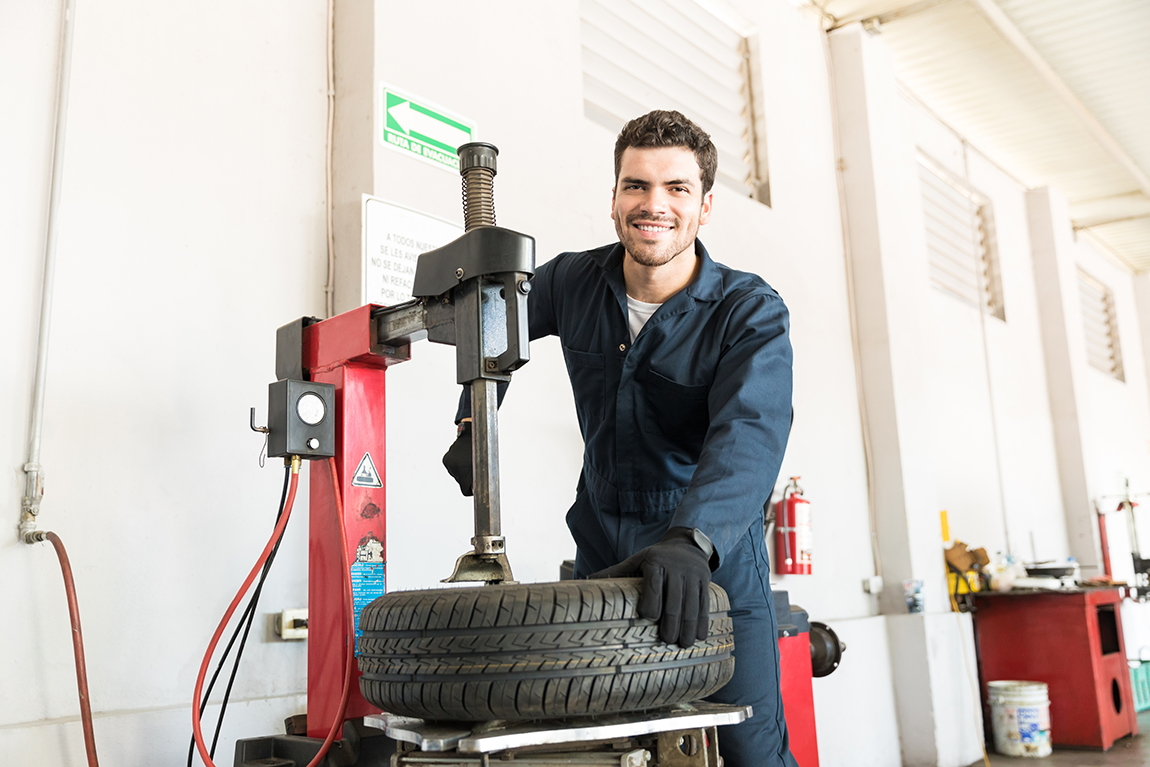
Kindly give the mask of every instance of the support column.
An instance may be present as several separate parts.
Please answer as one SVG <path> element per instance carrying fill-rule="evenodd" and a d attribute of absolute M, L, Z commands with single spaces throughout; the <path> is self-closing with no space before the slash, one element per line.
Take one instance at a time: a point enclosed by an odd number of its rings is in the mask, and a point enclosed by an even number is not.
<path fill-rule="evenodd" d="M 1102 574 L 1100 545 L 1097 522 L 1091 500 L 1093 496 L 1086 467 L 1087 437 L 1080 420 L 1084 412 L 1085 376 L 1088 371 L 1072 230 L 1066 200 L 1051 187 L 1031 191 L 1027 195 L 1028 220 L 1042 333 L 1042 338 L 1058 465 L 1070 551 L 1088 576 Z"/>
<path fill-rule="evenodd" d="M 880 38 L 870 36 L 856 24 L 832 32 L 830 39 L 856 305 L 862 379 L 873 448 L 877 528 L 885 585 L 878 604 L 887 621 L 903 764 L 962 767 L 981 758 L 981 731 L 970 675 L 975 674 L 970 617 L 949 613 L 928 414 L 931 403 L 922 369 L 928 339 L 922 336 L 929 300 L 929 275 L 923 234 L 907 211 L 915 203 L 916 174 L 913 143 L 903 135 L 899 113 L 905 108 L 898 93 L 893 63 Z M 905 578 L 923 581 L 926 613 L 908 614 L 901 584 Z"/>

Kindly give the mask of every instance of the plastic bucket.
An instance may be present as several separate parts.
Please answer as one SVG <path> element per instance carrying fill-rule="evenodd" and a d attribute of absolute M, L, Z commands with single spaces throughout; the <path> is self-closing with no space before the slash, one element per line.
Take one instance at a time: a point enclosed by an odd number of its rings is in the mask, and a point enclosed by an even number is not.
<path fill-rule="evenodd" d="M 1052 753 L 1048 691 L 1047 684 L 1039 682 L 1004 680 L 987 682 L 989 701 L 991 708 L 995 748 L 1000 754 L 1017 757 L 1045 757 Z"/>

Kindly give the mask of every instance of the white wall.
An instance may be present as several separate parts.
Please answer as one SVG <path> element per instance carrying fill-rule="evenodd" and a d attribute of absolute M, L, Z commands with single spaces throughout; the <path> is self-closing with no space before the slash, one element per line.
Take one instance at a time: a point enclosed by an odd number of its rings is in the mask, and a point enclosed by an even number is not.
<path fill-rule="evenodd" d="M 1099 539 L 1095 508 L 1113 511 L 1128 479 L 1133 493 L 1146 486 L 1150 446 L 1146 442 L 1148 394 L 1134 278 L 1074 235 L 1064 199 L 1055 189 L 1029 191 L 1027 200 L 1046 363 L 1060 479 L 1063 491 L 1068 544 L 1088 575 L 1101 573 Z M 1106 285 L 1113 292 L 1126 379 L 1122 382 L 1088 365 L 1078 279 L 1080 269 Z M 1119 579 L 1132 577 L 1125 515 L 1115 514 L 1108 517 L 1114 575 Z"/>
<path fill-rule="evenodd" d="M 1125 381 L 1119 381 L 1088 365 L 1087 392 L 1091 408 L 1083 420 L 1090 425 L 1095 452 L 1088 468 L 1101 495 L 1124 493 L 1124 481 L 1129 480 L 1132 492 L 1150 491 L 1150 443 L 1146 440 L 1150 430 L 1150 399 L 1147 395 L 1147 377 L 1133 279 L 1131 275 L 1100 254 L 1084 239 L 1079 239 L 1075 253 L 1077 266 L 1113 290 Z"/>
<path fill-rule="evenodd" d="M 197 8 L 195 13 L 123 2 L 110 7 L 79 7 L 44 453 L 48 487 L 42 522 L 70 542 L 83 610 L 98 741 L 105 760 L 126 764 L 183 759 L 189 694 L 207 638 L 269 530 L 282 470 L 256 466 L 260 440 L 245 426 L 249 405 L 263 414 L 276 326 L 303 314 L 321 314 L 325 272 L 323 158 L 325 109 L 323 5 Z M 774 209 L 720 188 L 705 240 L 718 260 L 763 274 L 789 302 L 796 350 L 796 425 L 782 473 L 802 474 L 821 540 L 816 576 L 781 583 L 817 619 L 864 624 L 874 607 L 860 582 L 874 572 L 868 543 L 865 476 L 850 344 L 825 67 L 817 22 L 781 2 L 740 3 L 760 30 Z M 540 261 L 559 251 L 610 241 L 611 133 L 583 117 L 577 4 L 518 3 L 475 20 L 486 43 L 473 59 L 443 53 L 471 49 L 476 27 L 426 24 L 425 10 L 389 5 L 376 13 L 376 76 L 479 121 L 480 136 L 503 149 L 496 189 L 500 223 L 537 236 Z M 0 186 L 15 225 L 6 230 L 5 305 L 11 307 L 17 375 L 4 378 L 4 455 L 12 468 L 24 462 L 50 147 L 58 20 L 54 9 L 27 9 L 5 26 L 14 88 L 21 106 L 6 112 L 12 173 Z M 453 351 L 425 344 L 389 375 L 389 580 L 393 588 L 428 587 L 444 576 L 470 536 L 470 510 L 438 463 L 453 434 Z M 503 410 L 504 527 L 518 578 L 549 581 L 574 550 L 562 521 L 577 476 L 581 448 L 557 344 L 537 343 Z M 13 524 L 0 545 L 6 607 L 22 630 L 6 636 L 3 688 L 27 691 L 0 704 L 3 746 L 34 761 L 78 763 L 80 750 L 66 618 L 50 550 L 17 544 L 14 531 L 22 474 L 14 469 L 9 480 Z M 265 594 L 259 628 L 246 654 L 227 733 L 230 738 L 279 731 L 279 718 L 303 709 L 304 647 L 270 640 L 266 614 L 306 600 L 305 526 L 293 522 Z M 436 215 L 458 219 L 458 177 L 386 152 L 373 153 L 375 194 Z M 890 682 L 867 648 L 886 658 L 884 635 L 855 643 L 848 627 L 853 653 L 835 678 L 840 689 L 880 690 Z M 833 733 L 842 698 L 820 694 L 820 729 Z M 871 709 L 880 733 L 893 727 L 889 704 Z M 873 744 L 878 764 L 895 754 L 887 737 Z M 448 3 L 443 15 L 468 14 L 470 5 Z"/>
<path fill-rule="evenodd" d="M 1130 493 L 1150 492 L 1150 405 L 1134 281 L 1131 275 L 1098 253 L 1085 238 L 1077 240 L 1074 255 L 1076 265 L 1113 291 L 1125 379 L 1120 381 L 1083 362 L 1086 410 L 1083 414 L 1088 450 L 1086 472 L 1100 507 L 1106 512 L 1115 511 L 1128 481 Z M 1133 581 L 1133 568 L 1130 560 L 1131 544 L 1126 513 L 1108 516 L 1112 564 L 1117 578 Z M 1144 498 L 1134 498 L 1142 505 L 1135 511 L 1138 539 L 1144 557 L 1150 555 L 1150 521 L 1146 517 Z M 1143 618 L 1141 632 L 1150 631 L 1150 620 Z M 1080 318 L 1077 331 L 1083 333 Z"/>
<path fill-rule="evenodd" d="M 1024 188 L 913 101 L 904 98 L 902 120 L 916 147 L 989 200 L 993 212 L 995 252 L 1002 283 L 1005 320 L 990 316 L 940 290 L 929 288 L 927 323 L 932 340 L 925 363 L 932 398 L 931 435 L 939 509 L 947 509 L 951 535 L 975 548 L 984 546 L 991 555 L 1013 553 L 1027 561 L 1063 558 L 1069 554 L 1062 508 L 1031 255 Z M 921 259 L 927 259 L 921 203 L 914 209 Z M 920 195 L 916 166 L 912 194 Z"/>
<path fill-rule="evenodd" d="M 262 439 L 247 428 L 249 406 L 264 417 L 278 323 L 322 310 L 324 263 L 325 6 L 318 2 L 164 5 L 128 1 L 78 4 L 43 448 L 47 487 L 39 526 L 58 532 L 69 549 L 80 601 L 97 744 L 106 764 L 182 763 L 190 734 L 188 713 L 195 674 L 211 632 L 271 532 L 283 468 L 256 465 Z M 0 600 L 11 627 L 0 641 L 0 752 L 26 763 L 82 764 L 70 631 L 58 565 L 50 545 L 25 546 L 16 539 L 28 430 L 50 166 L 60 3 L 5 4 L 0 31 L 0 79 L 8 99 L 0 115 L 0 204 L 4 209 L 0 302 L 6 309 L 5 374 L 0 382 L 0 463 L 5 467 L 0 546 Z M 229 763 L 233 737 L 281 730 L 283 715 L 303 711 L 305 646 L 272 639 L 267 614 L 306 602 L 306 507 L 301 507 L 278 555 L 244 659 L 219 754 Z"/>
<path fill-rule="evenodd" d="M 193 680 L 209 635 L 269 533 L 283 469 L 256 465 L 261 439 L 246 428 L 250 405 L 263 419 L 277 326 L 302 315 L 322 315 L 325 275 L 325 3 L 198 4 L 194 10 L 123 0 L 78 8 L 43 459 L 48 484 L 41 522 L 69 544 L 84 618 L 97 741 L 106 762 L 129 765 L 184 760 Z M 923 683 L 916 670 L 931 670 L 930 710 L 966 682 L 958 654 L 969 628 L 947 615 L 884 617 L 860 584 L 875 572 L 869 537 L 866 472 L 851 343 L 828 79 L 819 23 L 782 0 L 734 2 L 758 29 L 772 195 L 770 209 L 721 186 L 703 239 L 719 262 L 761 273 L 787 299 L 795 349 L 795 424 L 781 476 L 799 475 L 814 509 L 816 573 L 777 579 L 794 602 L 837 629 L 850 648 L 835 675 L 814 682 L 822 761 L 825 765 L 898 765 L 900 755 L 895 678 L 912 670 L 899 695 Z M 1012 546 L 1049 558 L 1068 550 L 1047 388 L 1023 191 L 975 152 L 968 154 L 970 183 L 994 200 L 1007 310 L 1006 325 L 989 322 L 985 355 L 980 328 L 927 286 L 923 265 L 905 270 L 890 284 L 907 294 L 892 318 L 927 318 L 921 328 L 893 327 L 902 344 L 930 352 L 902 359 L 891 401 L 934 418 L 932 439 L 923 423 L 874 422 L 871 428 L 919 437 L 928 454 L 907 460 L 910 507 L 899 523 L 907 572 L 938 572 L 936 495 L 949 507 L 955 534 L 992 549 L 1009 528 Z M 387 82 L 479 121 L 479 137 L 501 148 L 496 194 L 500 224 L 536 236 L 539 258 L 609 242 L 612 133 L 583 117 L 578 4 L 505 0 L 493 14 L 454 0 L 436 5 L 436 17 L 469 23 L 429 24 L 426 8 L 376 2 L 370 82 Z M 0 599 L 11 626 L 0 645 L 0 750 L 33 763 L 81 764 L 82 756 L 66 609 L 51 549 L 16 542 L 28 429 L 50 164 L 59 8 L 29 4 L 7 8 L 0 29 L 0 77 L 11 101 L 0 115 L 0 204 L 6 212 L 0 301 L 7 309 L 9 375 L 0 379 L 0 444 L 10 525 L 0 527 Z M 454 350 L 424 343 L 389 373 L 389 587 L 434 587 L 469 544 L 472 510 L 438 462 L 454 436 Z M 517 578 L 550 581 L 575 550 L 563 522 L 581 463 L 581 446 L 558 344 L 536 343 L 501 412 L 504 528 Z M 274 640 L 269 614 L 306 603 L 306 502 L 301 502 L 267 586 L 219 754 L 228 763 L 234 738 L 278 732 L 283 717 L 304 710 L 305 647 Z M 1132 280 L 1080 244 L 1073 258 L 1116 291 L 1127 376 L 1124 386 L 1086 370 L 1090 485 L 1109 494 L 1123 471 L 1135 489 L 1149 480 L 1147 433 L 1150 410 Z M 459 220 L 459 178 L 374 145 L 364 151 L 374 194 L 436 216 Z M 910 266 L 921 243 L 907 165 L 880 184 L 884 242 L 895 242 Z M 916 141 L 955 161 L 953 136 L 893 100 L 885 120 L 906 123 L 902 142 L 884 137 L 894 162 L 912 161 Z M 975 429 L 959 439 L 939 438 L 949 423 L 934 409 L 940 394 L 965 398 Z M 940 765 L 962 753 L 970 724 L 933 735 Z M 992 436 L 1000 450 L 1002 491 L 985 455 Z M 909 642 L 927 666 L 908 664 L 898 650 Z M 944 335 L 956 352 L 923 342 Z M 973 473 L 988 479 L 967 487 L 960 479 Z"/>

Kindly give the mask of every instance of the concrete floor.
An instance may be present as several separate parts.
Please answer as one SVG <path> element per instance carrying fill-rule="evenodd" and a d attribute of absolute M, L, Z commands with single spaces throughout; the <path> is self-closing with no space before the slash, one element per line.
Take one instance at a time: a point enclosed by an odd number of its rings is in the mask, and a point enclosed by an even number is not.
<path fill-rule="evenodd" d="M 1025 767 L 1030 764 L 1036 767 L 1147 767 L 1150 763 L 1150 709 L 1138 715 L 1139 734 L 1118 740 L 1107 752 L 1091 750 L 1078 750 L 1056 747 L 1050 757 L 1040 759 L 1008 757 L 989 752 L 989 759 L 992 767 Z M 984 767 L 981 760 L 969 767 Z"/>

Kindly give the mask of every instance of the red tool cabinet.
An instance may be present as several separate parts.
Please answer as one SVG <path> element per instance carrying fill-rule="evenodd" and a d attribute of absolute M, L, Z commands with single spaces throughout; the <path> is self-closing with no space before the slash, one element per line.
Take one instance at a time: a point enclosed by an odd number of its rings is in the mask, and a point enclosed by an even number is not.
<path fill-rule="evenodd" d="M 995 680 L 1023 680 L 1047 683 L 1050 705 L 1052 742 L 1056 745 L 1108 749 L 1118 739 L 1138 732 L 1120 613 L 1121 598 L 1117 589 L 1079 589 L 1054 592 L 981 593 L 976 596 L 975 628 L 985 723 L 991 723 L 985 683 Z"/>

